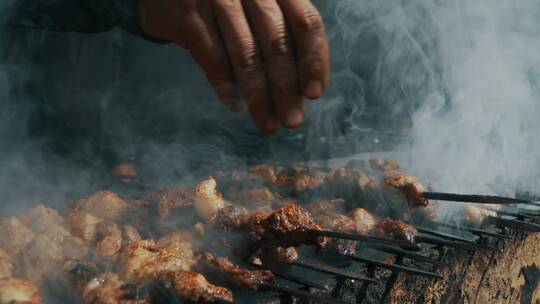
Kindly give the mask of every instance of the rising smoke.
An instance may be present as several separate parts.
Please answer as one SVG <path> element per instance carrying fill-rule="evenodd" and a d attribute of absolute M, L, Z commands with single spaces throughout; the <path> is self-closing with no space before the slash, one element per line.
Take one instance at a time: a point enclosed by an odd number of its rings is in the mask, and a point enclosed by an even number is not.
<path fill-rule="evenodd" d="M 278 160 L 285 155 L 300 155 L 299 159 L 342 156 L 343 146 L 353 147 L 346 153 L 361 152 L 366 143 L 359 138 L 338 133 L 334 126 L 347 122 L 348 130 L 365 130 L 373 126 L 361 117 L 368 112 L 376 113 L 378 131 L 406 132 L 409 138 L 394 151 L 407 170 L 435 183 L 438 190 L 465 192 L 493 192 L 489 185 L 502 182 L 512 185 L 520 182 L 529 187 L 536 186 L 540 125 L 537 101 L 540 76 L 540 5 L 534 1 L 493 2 L 456 0 L 380 1 L 341 0 L 337 1 L 316 1 L 326 18 L 331 44 L 334 73 L 332 91 L 320 101 L 309 104 L 308 124 L 299 132 L 268 137 L 256 132 L 245 115 L 227 113 L 211 93 L 203 76 L 185 52 L 174 46 L 156 46 L 118 31 L 101 35 L 57 34 L 34 30 L 0 40 L 5 51 L 0 76 L 0 94 L 2 105 L 0 124 L 1 148 L 0 190 L 6 201 L 33 204 L 35 198 L 61 197 L 74 189 L 90 189 L 94 176 L 76 165 L 93 158 L 92 140 L 76 142 L 70 147 L 80 152 L 75 162 L 66 163 L 64 158 L 44 159 L 41 150 L 51 139 L 42 137 L 29 139 L 28 134 L 32 111 L 48 112 L 53 107 L 38 107 L 58 99 L 65 114 L 77 113 L 76 109 L 97 112 L 96 124 L 121 151 L 142 150 L 146 153 L 141 159 L 161 184 L 189 176 L 199 164 L 242 166 L 252 157 L 259 161 Z M 283 146 L 283 136 L 304 137 L 300 149 Z M 155 134 L 166 134 L 165 139 L 155 140 Z M 97 163 L 93 166 L 104 170 L 106 164 Z M 87 115 L 73 118 L 75 124 Z M 98 140 L 98 146 L 110 147 Z M 263 146 L 265 153 L 257 154 Z"/>

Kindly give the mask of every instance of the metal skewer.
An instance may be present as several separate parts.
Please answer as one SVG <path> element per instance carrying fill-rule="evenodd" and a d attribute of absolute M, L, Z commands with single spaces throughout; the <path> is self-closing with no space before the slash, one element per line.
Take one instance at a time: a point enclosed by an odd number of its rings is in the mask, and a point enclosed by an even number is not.
<path fill-rule="evenodd" d="M 444 201 L 464 202 L 471 203 L 494 204 L 523 204 L 538 205 L 528 200 L 518 199 L 499 196 L 477 195 L 471 195 L 459 194 L 436 192 L 423 192 L 422 196 L 427 199 L 439 200 Z"/>
<path fill-rule="evenodd" d="M 483 207 L 482 209 L 484 209 L 496 212 L 497 214 L 502 215 L 510 216 L 518 218 L 529 219 L 535 221 L 536 221 L 540 220 L 540 215 L 536 215 L 538 216 L 523 213 L 519 213 L 507 211 L 499 210 L 491 208 L 487 208 Z"/>
<path fill-rule="evenodd" d="M 470 250 L 487 250 L 494 251 L 498 249 L 486 245 L 473 243 L 469 243 L 445 240 L 425 235 L 416 235 L 416 242 L 427 243 L 435 245 L 450 247 L 461 249 Z"/>
<path fill-rule="evenodd" d="M 346 233 L 338 232 L 323 230 L 312 230 L 313 233 L 322 236 L 344 239 L 359 241 L 367 243 L 373 243 L 383 245 L 387 245 L 400 247 L 409 249 L 418 251 L 420 248 L 416 245 L 406 241 L 384 238 L 372 236 L 366 236 L 358 234 Z"/>
<path fill-rule="evenodd" d="M 420 232 L 433 235 L 438 237 L 460 242 L 471 243 L 475 244 L 474 240 L 472 240 L 464 238 L 450 234 L 423 227 L 415 226 L 416 229 Z"/>
<path fill-rule="evenodd" d="M 284 293 L 320 303 L 337 304 L 350 304 L 350 303 L 340 299 L 320 295 L 312 293 L 302 290 L 291 288 L 286 286 L 278 285 L 265 284 L 261 284 L 259 287 L 261 291 L 268 290 L 277 292 Z"/>
<path fill-rule="evenodd" d="M 361 281 L 376 282 L 375 279 L 356 274 L 345 270 L 335 268 L 330 266 L 322 265 L 319 263 L 315 263 L 307 261 L 303 259 L 304 260 L 299 260 L 290 262 L 290 264 L 297 266 L 314 270 L 320 272 L 348 279 L 358 280 Z"/>
<path fill-rule="evenodd" d="M 274 269 L 270 269 L 263 266 L 251 263 L 249 264 L 257 268 L 270 270 L 276 276 L 295 283 L 309 287 L 321 290 L 326 290 L 326 287 L 318 283 L 306 280 L 304 277 L 297 276 L 297 275 L 286 272 L 282 272 Z"/>
<path fill-rule="evenodd" d="M 425 256 L 417 253 L 404 250 L 399 248 L 387 246 L 379 245 L 367 245 L 368 247 L 391 254 L 399 256 L 420 262 L 430 263 L 435 265 L 444 266 L 448 266 L 446 263 L 436 260 L 430 257 Z"/>
<path fill-rule="evenodd" d="M 485 219 L 486 223 L 496 224 L 521 230 L 523 230 L 533 232 L 540 232 L 540 225 L 538 224 L 530 223 L 513 219 L 508 219 L 497 217 L 489 216 Z"/>
<path fill-rule="evenodd" d="M 391 264 L 371 259 L 350 255 L 344 255 L 354 261 L 373 265 L 382 268 L 394 271 L 402 272 L 415 275 L 423 276 L 440 279 L 443 279 L 443 277 L 435 273 L 414 268 L 404 266 L 395 264 Z"/>
<path fill-rule="evenodd" d="M 506 235 L 502 234 L 475 228 L 464 227 L 446 223 L 432 221 L 432 222 L 429 223 L 440 227 L 445 227 L 456 230 L 461 231 L 466 231 L 479 235 L 481 235 L 493 237 L 501 239 L 511 239 L 511 236 Z"/>

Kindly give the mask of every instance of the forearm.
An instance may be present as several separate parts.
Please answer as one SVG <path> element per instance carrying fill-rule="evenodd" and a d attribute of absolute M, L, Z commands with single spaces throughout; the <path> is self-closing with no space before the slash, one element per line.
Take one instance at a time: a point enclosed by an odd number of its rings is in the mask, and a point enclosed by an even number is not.
<path fill-rule="evenodd" d="M 96 33 L 109 31 L 115 27 L 119 27 L 133 34 L 155 42 L 164 42 L 153 38 L 145 34 L 140 27 L 138 17 L 138 0 L 15 0 L 7 12 L 8 25 L 31 28 L 37 28 L 56 31 L 83 32 L 84 33 Z"/>

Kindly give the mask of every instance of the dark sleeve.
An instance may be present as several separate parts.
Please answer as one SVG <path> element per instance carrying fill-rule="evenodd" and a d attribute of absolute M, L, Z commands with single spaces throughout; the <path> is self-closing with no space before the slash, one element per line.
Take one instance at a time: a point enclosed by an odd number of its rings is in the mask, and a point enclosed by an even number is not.
<path fill-rule="evenodd" d="M 126 31 L 143 38 L 158 43 L 166 43 L 166 41 L 153 38 L 143 32 L 138 21 L 138 0 L 15 0 L 7 12 L 7 17 L 8 25 L 31 28 L 37 28 L 56 31 L 63 31 L 89 33 L 96 33 L 109 31 L 115 27 L 119 27 Z"/>

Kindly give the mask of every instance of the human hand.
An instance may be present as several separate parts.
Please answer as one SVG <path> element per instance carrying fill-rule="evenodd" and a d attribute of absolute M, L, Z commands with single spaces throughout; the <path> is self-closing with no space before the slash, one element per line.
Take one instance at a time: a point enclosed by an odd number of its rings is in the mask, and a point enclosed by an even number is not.
<path fill-rule="evenodd" d="M 310 0 L 139 0 L 139 14 L 141 27 L 148 34 L 154 37 L 171 41 L 187 49 L 202 68 L 220 99 L 233 110 L 241 111 L 245 104 L 257 127 L 265 132 L 274 132 L 283 127 L 296 129 L 304 119 L 304 98 L 315 99 L 321 97 L 329 84 L 330 66 L 327 39 L 322 18 Z"/>

